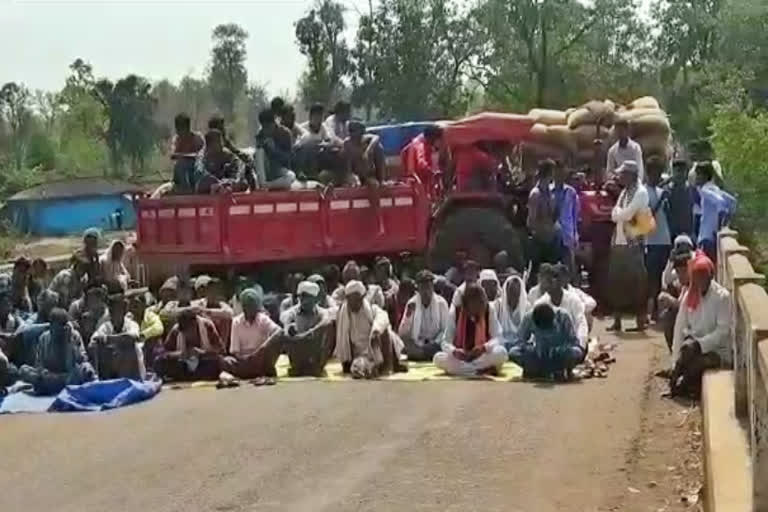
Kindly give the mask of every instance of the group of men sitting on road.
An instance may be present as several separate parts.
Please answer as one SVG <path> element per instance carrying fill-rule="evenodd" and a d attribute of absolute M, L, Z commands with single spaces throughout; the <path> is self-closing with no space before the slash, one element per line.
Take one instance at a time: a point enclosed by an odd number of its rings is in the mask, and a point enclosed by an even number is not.
<path fill-rule="evenodd" d="M 274 98 L 269 108 L 262 110 L 257 117 L 260 127 L 255 139 L 255 149 L 251 151 L 239 150 L 228 137 L 223 117 L 215 116 L 208 121 L 208 130 L 203 137 L 192 130 L 189 116 L 182 113 L 175 117 L 176 135 L 173 142 L 171 157 L 175 162 L 172 187 L 163 189 L 163 193 L 185 194 L 264 189 L 269 190 L 285 190 L 295 188 L 311 188 L 320 184 L 340 186 L 376 185 L 385 179 L 384 154 L 378 136 L 366 133 L 365 124 L 351 119 L 351 105 L 344 101 L 337 102 L 331 115 L 325 118 L 325 108 L 319 104 L 310 106 L 308 122 L 296 124 L 294 109 L 280 98 Z"/>

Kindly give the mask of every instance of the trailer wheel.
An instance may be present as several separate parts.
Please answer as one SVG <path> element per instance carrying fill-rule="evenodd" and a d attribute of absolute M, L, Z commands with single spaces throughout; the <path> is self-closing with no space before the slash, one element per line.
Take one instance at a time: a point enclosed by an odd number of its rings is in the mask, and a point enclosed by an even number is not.
<path fill-rule="evenodd" d="M 525 263 L 525 234 L 522 230 L 515 228 L 508 218 L 498 209 L 470 207 L 459 208 L 432 227 L 428 255 L 431 266 L 437 270 L 444 271 L 451 266 L 458 251 L 464 251 L 484 266 L 491 266 L 493 255 L 502 250 L 508 251 L 510 264 L 517 269 L 522 270 Z"/>

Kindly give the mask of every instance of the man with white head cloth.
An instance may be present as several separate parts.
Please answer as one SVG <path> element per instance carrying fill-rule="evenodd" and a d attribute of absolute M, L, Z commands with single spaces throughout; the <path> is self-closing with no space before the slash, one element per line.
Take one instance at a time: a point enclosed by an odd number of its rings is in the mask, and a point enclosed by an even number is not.
<path fill-rule="evenodd" d="M 502 288 L 502 294 L 499 301 L 498 314 L 499 321 L 501 328 L 501 336 L 505 344 L 516 340 L 518 330 L 525 314 L 529 309 L 528 299 L 525 285 L 521 276 L 517 275 L 512 275 L 506 279 Z"/>
<path fill-rule="evenodd" d="M 289 376 L 321 376 L 331 350 L 330 343 L 333 324 L 328 310 L 322 308 L 318 305 L 321 290 L 317 282 L 303 281 L 297 286 L 297 293 L 299 304 L 291 308 L 280 317 L 285 328 L 283 335 L 283 345 L 290 359 Z"/>
<path fill-rule="evenodd" d="M 370 303 L 366 297 L 366 287 L 361 281 L 353 280 L 345 284 L 344 301 L 339 310 L 337 318 L 336 344 L 335 355 L 341 362 L 345 373 L 350 373 L 356 378 L 373 378 L 391 373 L 399 362 L 399 355 L 403 347 L 402 340 L 391 331 L 388 315 L 381 307 Z"/>
<path fill-rule="evenodd" d="M 434 284 L 435 276 L 428 270 L 422 270 L 415 276 L 419 292 L 408 300 L 398 331 L 399 335 L 403 341 L 409 361 L 432 361 L 435 354 L 440 351 L 440 343 L 449 321 L 449 307 L 447 301 L 435 292 Z"/>

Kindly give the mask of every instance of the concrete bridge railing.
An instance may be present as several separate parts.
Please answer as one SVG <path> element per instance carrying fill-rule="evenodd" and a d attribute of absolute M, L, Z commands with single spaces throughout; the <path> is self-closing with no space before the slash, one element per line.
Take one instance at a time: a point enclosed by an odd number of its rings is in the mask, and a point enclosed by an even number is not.
<path fill-rule="evenodd" d="M 704 433 L 706 508 L 710 511 L 768 512 L 768 294 L 764 289 L 765 277 L 755 271 L 748 259 L 749 249 L 740 244 L 735 231 L 724 230 L 719 234 L 717 280 L 730 291 L 732 300 L 731 312 L 732 326 L 733 370 L 710 372 L 705 375 L 702 403 Z"/>

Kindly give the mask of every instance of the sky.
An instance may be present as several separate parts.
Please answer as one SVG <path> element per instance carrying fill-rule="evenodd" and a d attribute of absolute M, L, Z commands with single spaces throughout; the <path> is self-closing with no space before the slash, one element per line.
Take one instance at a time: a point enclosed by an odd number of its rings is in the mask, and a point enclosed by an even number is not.
<path fill-rule="evenodd" d="M 0 0 L 0 47 L 5 49 L 0 65 L 0 83 L 11 81 L 22 82 L 32 89 L 56 90 L 62 87 L 69 72 L 68 66 L 79 57 L 92 64 L 97 77 L 117 78 L 132 73 L 156 80 L 167 78 L 175 82 L 185 75 L 202 76 L 209 60 L 212 28 L 218 24 L 236 22 L 249 32 L 247 67 L 250 81 L 262 83 L 272 95 L 287 90 L 294 91 L 305 62 L 295 43 L 293 24 L 314 3 L 310 0 Z M 343 0 L 348 7 L 349 40 L 353 35 L 359 10 L 368 10 L 368 0 Z"/>

